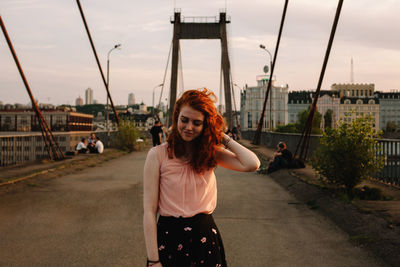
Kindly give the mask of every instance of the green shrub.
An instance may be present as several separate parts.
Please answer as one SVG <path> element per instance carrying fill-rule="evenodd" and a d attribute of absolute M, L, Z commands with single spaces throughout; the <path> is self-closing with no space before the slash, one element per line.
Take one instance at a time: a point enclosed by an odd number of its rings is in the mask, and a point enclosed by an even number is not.
<path fill-rule="evenodd" d="M 297 133 L 299 132 L 297 128 L 297 125 L 293 123 L 290 123 L 286 125 L 278 125 L 275 130 L 276 132 L 287 133 Z"/>
<path fill-rule="evenodd" d="M 118 127 L 117 147 L 123 150 L 125 150 L 131 152 L 135 150 L 138 150 L 138 147 L 136 141 L 139 137 L 139 133 L 134 124 L 134 122 L 126 120 L 121 120 Z"/>
<path fill-rule="evenodd" d="M 374 175 L 383 167 L 383 157 L 379 156 L 377 142 L 380 134 L 376 134 L 371 125 L 369 116 L 355 119 L 350 124 L 341 122 L 337 129 L 331 129 L 323 134 L 323 136 L 320 140 L 320 144 L 313 155 L 312 164 L 313 168 L 315 169 L 330 182 L 339 186 L 344 186 L 350 199 L 354 198 L 353 190 L 355 186 L 365 179 Z"/>

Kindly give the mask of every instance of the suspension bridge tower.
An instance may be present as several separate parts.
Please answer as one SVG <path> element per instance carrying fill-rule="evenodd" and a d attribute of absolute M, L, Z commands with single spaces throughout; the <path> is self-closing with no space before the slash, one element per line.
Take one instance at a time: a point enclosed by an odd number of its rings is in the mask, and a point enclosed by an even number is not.
<path fill-rule="evenodd" d="M 168 115 L 168 125 L 172 125 L 172 120 L 174 105 L 176 101 L 178 76 L 179 49 L 181 39 L 221 39 L 221 66 L 223 74 L 225 103 L 226 113 L 225 118 L 229 128 L 232 129 L 232 112 L 231 79 L 230 64 L 228 50 L 227 35 L 226 24 L 230 23 L 230 19 L 226 16 L 226 12 L 220 12 L 219 17 L 181 17 L 180 9 L 175 9 L 174 16 L 171 20 L 171 22 L 174 26 L 173 35 L 171 74 L 170 87 L 170 99 Z"/>

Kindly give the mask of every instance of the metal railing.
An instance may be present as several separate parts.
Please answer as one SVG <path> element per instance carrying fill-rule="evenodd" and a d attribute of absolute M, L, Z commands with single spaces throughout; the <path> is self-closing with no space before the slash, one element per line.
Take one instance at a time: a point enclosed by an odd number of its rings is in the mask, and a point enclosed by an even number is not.
<path fill-rule="evenodd" d="M 49 158 L 41 133 L 29 133 L 23 133 L 4 135 L 0 135 L 0 167 L 23 164 L 32 161 Z M 59 144 L 63 152 L 70 151 L 74 151 L 76 146 L 82 138 L 86 138 L 93 132 L 89 131 L 81 131 L 79 132 L 64 132 L 60 133 L 54 132 L 53 134 L 56 140 Z M 109 136 L 105 130 L 100 132 L 95 132 L 96 135 L 100 137 L 105 147 L 108 147 L 108 145 L 113 146 L 113 141 L 116 131 L 111 131 Z"/>
<path fill-rule="evenodd" d="M 380 139 L 378 141 L 379 155 L 384 155 L 384 166 L 381 171 L 376 174 L 375 178 L 384 182 L 397 185 L 400 185 L 400 139 Z M 295 147 L 298 142 L 300 134 L 285 133 L 271 132 L 262 132 L 261 137 L 261 144 L 271 148 L 275 149 L 276 145 L 280 141 L 285 141 L 289 149 L 295 148 Z M 311 157 L 314 151 L 319 145 L 319 140 L 321 136 L 313 135 L 311 138 L 310 145 L 307 156 L 307 159 Z M 242 131 L 242 138 L 249 140 L 253 139 L 255 131 Z"/>
<path fill-rule="evenodd" d="M 376 178 L 390 184 L 400 185 L 400 140 L 396 139 L 379 139 L 378 146 L 380 150 L 378 153 L 384 156 L 384 166 L 381 171 L 377 173 Z"/>

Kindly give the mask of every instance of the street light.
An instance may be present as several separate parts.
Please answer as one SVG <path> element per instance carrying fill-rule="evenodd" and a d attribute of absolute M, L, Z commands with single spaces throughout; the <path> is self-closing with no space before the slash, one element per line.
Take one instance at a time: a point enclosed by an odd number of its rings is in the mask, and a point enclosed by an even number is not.
<path fill-rule="evenodd" d="M 238 119 L 237 117 L 237 114 L 235 114 L 236 121 L 236 125 L 238 128 L 239 124 Z M 237 112 L 236 103 L 236 99 L 234 99 L 234 103 L 235 113 Z M 233 85 L 239 88 L 239 92 L 241 92 L 241 89 L 237 84 L 233 83 Z M 234 88 L 233 89 L 234 91 Z M 234 93 L 233 94 L 234 96 Z"/>
<path fill-rule="evenodd" d="M 110 54 L 113 50 L 118 49 L 120 49 L 121 45 L 122 44 L 117 44 L 108 52 L 107 59 L 107 92 L 106 109 L 106 129 L 109 130 L 109 116 L 108 111 L 109 91 L 109 76 Z"/>
<path fill-rule="evenodd" d="M 271 89 L 270 94 L 270 130 L 272 131 L 273 126 L 272 119 L 272 84 L 271 84 L 270 89 Z M 270 60 L 270 65 L 269 70 L 271 70 L 272 66 L 272 56 L 268 49 L 262 44 L 261 43 L 259 47 L 264 50 L 269 54 Z M 271 83 L 272 76 L 270 77 L 268 82 Z M 268 73 L 268 69 L 265 69 L 264 67 L 265 73 Z"/>
<path fill-rule="evenodd" d="M 153 88 L 152 99 L 153 113 L 153 117 L 154 115 L 154 109 L 155 111 L 154 103 L 155 89 L 164 85 L 163 83 L 162 83 L 158 85 Z"/>

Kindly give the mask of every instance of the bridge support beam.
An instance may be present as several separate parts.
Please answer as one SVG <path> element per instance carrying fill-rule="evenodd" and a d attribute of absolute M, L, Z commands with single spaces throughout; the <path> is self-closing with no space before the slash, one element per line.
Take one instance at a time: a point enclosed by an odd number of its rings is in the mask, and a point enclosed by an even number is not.
<path fill-rule="evenodd" d="M 226 24 L 231 22 L 227 18 L 225 13 L 220 13 L 219 21 L 216 20 L 211 22 L 203 22 L 204 17 L 196 21 L 196 16 L 189 22 L 182 21 L 180 12 L 174 12 L 174 19 L 170 22 L 174 24 L 172 58 L 169 105 L 168 116 L 168 126 L 172 126 L 173 116 L 173 112 L 177 94 L 178 72 L 180 39 L 221 39 L 221 62 L 223 74 L 225 103 L 225 117 L 228 127 L 232 129 L 233 124 L 232 115 L 231 75 L 226 28 Z"/>

